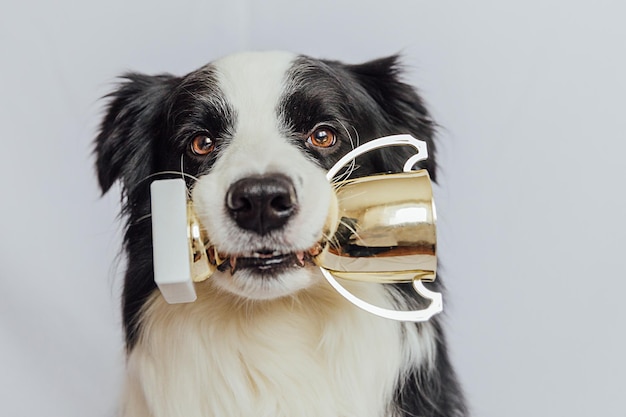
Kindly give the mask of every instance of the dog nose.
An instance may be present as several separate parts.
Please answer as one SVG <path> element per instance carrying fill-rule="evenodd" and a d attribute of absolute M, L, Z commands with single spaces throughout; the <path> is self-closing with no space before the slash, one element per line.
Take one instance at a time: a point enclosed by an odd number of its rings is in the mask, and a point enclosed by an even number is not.
<path fill-rule="evenodd" d="M 241 228 L 263 235 L 271 231 L 282 227 L 295 212 L 297 208 L 297 198 L 294 186 L 291 180 L 282 174 L 272 174 L 270 175 L 256 176 L 244 178 L 231 185 L 226 195 L 226 206 L 231 216 Z"/>

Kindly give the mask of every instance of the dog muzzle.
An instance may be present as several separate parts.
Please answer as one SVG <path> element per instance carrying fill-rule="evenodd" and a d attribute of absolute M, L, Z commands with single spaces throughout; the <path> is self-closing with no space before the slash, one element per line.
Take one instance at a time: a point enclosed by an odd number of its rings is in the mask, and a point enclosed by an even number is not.
<path fill-rule="evenodd" d="M 394 320 L 418 322 L 425 321 L 443 310 L 441 294 L 428 290 L 423 283 L 435 280 L 437 267 L 436 248 L 436 214 L 430 178 L 426 170 L 413 170 L 415 164 L 428 158 L 427 144 L 408 135 L 394 135 L 373 140 L 354 149 L 339 160 L 328 172 L 326 176 L 333 186 L 336 196 L 323 232 L 324 238 L 307 253 L 330 285 L 346 299 L 358 307 L 378 316 Z M 194 283 L 208 279 L 225 261 L 210 243 L 195 215 L 192 202 L 188 199 L 186 185 L 183 179 L 155 180 L 151 185 L 154 279 L 167 303 L 194 302 L 196 298 Z M 417 294 L 431 302 L 425 309 L 405 311 L 392 310 L 373 305 L 359 298 L 347 290 L 337 279 L 374 283 L 410 283 Z M 344 168 L 362 154 L 388 146 L 410 146 L 417 152 L 404 163 L 403 172 L 369 176 L 346 180 L 335 179 Z"/>

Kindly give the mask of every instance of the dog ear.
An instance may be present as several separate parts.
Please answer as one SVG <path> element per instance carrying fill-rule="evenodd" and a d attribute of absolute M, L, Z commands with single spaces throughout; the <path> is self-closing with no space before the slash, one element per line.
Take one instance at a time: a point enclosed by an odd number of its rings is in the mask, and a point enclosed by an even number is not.
<path fill-rule="evenodd" d="M 116 180 L 120 180 L 124 190 L 127 194 L 151 173 L 154 160 L 152 153 L 155 137 L 159 131 L 159 124 L 166 109 L 167 98 L 172 89 L 175 78 L 169 75 L 150 76 L 134 73 L 123 75 L 124 80 L 115 91 L 108 95 L 110 99 L 106 110 L 106 114 L 100 126 L 100 132 L 95 141 L 96 166 L 99 183 L 103 193 L 107 192 Z"/>
<path fill-rule="evenodd" d="M 348 66 L 349 70 L 377 105 L 380 113 L 385 119 L 385 134 L 397 134 L 408 133 L 416 138 L 427 142 L 429 158 L 420 165 L 428 170 L 432 179 L 436 180 L 435 147 L 433 139 L 435 126 L 421 98 L 415 88 L 401 80 L 402 67 L 399 63 L 399 56 L 395 55 L 383 58 L 357 65 Z M 379 152 L 381 168 L 387 170 L 402 167 L 406 159 L 413 153 L 408 148 L 386 148 Z"/>

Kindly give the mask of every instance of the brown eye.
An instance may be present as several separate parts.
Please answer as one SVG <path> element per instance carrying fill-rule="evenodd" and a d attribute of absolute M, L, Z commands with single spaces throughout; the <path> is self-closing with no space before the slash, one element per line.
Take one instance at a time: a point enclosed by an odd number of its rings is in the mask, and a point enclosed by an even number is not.
<path fill-rule="evenodd" d="M 334 145 L 336 141 L 336 136 L 333 130 L 327 127 L 319 127 L 307 138 L 307 142 L 315 147 L 326 148 L 330 147 Z"/>
<path fill-rule="evenodd" d="M 215 148 L 215 141 L 205 134 L 203 133 L 195 136 L 191 143 L 191 149 L 194 154 L 199 156 L 203 156 L 207 155 L 212 152 Z"/>

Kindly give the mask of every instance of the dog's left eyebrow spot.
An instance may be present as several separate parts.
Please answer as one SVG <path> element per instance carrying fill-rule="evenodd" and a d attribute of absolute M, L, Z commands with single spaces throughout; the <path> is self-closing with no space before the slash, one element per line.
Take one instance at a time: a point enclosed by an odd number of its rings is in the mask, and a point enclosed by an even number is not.
<path fill-rule="evenodd" d="M 214 68 L 207 66 L 182 78 L 178 88 L 173 92 L 170 107 L 177 111 L 170 111 L 172 127 L 179 133 L 178 137 L 184 132 L 190 136 L 199 131 L 204 130 L 209 132 L 212 137 L 223 137 L 233 130 L 236 123 L 237 115 L 233 107 L 226 98 L 218 83 Z"/>

